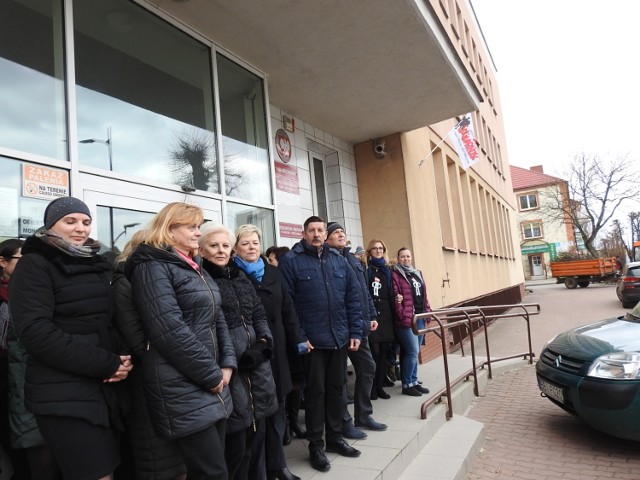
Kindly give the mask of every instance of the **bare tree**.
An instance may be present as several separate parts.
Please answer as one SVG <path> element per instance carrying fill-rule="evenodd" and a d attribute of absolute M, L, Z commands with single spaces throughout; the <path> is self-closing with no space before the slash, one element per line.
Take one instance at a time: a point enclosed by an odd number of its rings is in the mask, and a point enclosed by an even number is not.
<path fill-rule="evenodd" d="M 542 213 L 545 217 L 558 221 L 568 221 L 573 224 L 576 234 L 581 237 L 590 256 L 598 258 L 597 239 L 599 234 L 612 218 L 618 208 L 636 198 L 638 185 L 640 181 L 636 173 L 635 162 L 626 155 L 609 156 L 605 157 L 595 154 L 588 154 L 583 152 L 575 155 L 562 175 L 566 182 L 567 193 L 562 191 L 562 186 L 548 190 L 547 203 Z"/>
<path fill-rule="evenodd" d="M 176 135 L 176 146 L 169 151 L 173 179 L 176 184 L 207 191 L 212 187 L 216 192 L 218 183 L 215 153 L 215 138 L 212 133 L 199 130 L 181 132 Z"/>

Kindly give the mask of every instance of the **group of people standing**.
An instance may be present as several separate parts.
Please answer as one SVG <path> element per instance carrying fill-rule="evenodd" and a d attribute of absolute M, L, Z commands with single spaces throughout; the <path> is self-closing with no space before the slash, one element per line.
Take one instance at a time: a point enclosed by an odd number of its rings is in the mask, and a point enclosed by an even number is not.
<path fill-rule="evenodd" d="M 369 242 L 366 265 L 350 253 L 343 226 L 313 216 L 305 221 L 302 239 L 287 252 L 277 250 L 269 260 L 261 253 L 261 229 L 245 224 L 234 232 L 204 221 L 200 207 L 178 202 L 167 205 L 126 244 L 112 275 L 111 266 L 99 252 L 101 245 L 90 238 L 91 210 L 79 199 L 64 196 L 49 203 L 44 213 L 44 228 L 23 242 L 11 239 L 0 244 L 1 287 L 0 292 L 0 358 L 9 356 L 9 406 L 9 419 L 12 447 L 24 452 L 33 478 L 111 479 L 124 457 L 131 458 L 135 478 L 174 479 L 299 479 L 288 469 L 282 445 L 290 442 L 291 432 L 308 439 L 311 465 L 322 472 L 331 469 L 324 450 L 353 458 L 361 454 L 343 438 L 366 438 L 362 429 L 381 431 L 388 427 L 374 420 L 371 399 L 388 398 L 384 388 L 387 348 L 396 338 L 401 344 L 402 393 L 416 396 L 429 391 L 417 381 L 417 354 L 422 340 L 411 332 L 412 314 L 430 310 L 423 277 L 411 264 L 411 251 L 402 248 L 396 269 L 390 270 L 383 241 Z M 356 374 L 353 419 L 347 409 L 346 367 L 349 356 Z M 298 423 L 298 408 L 304 391 L 306 432 Z M 278 268 L 270 263 L 279 258 Z"/>

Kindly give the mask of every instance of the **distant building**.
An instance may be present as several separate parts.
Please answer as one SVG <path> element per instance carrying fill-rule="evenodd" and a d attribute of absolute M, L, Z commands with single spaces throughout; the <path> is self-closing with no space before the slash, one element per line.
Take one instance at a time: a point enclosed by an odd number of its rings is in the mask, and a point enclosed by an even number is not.
<path fill-rule="evenodd" d="M 520 167 L 510 166 L 512 182 L 517 205 L 517 219 L 520 235 L 520 246 L 525 279 L 546 278 L 549 262 L 555 260 L 558 254 L 562 252 L 572 252 L 576 250 L 576 239 L 572 222 L 569 217 L 559 220 L 544 209 L 559 201 L 563 203 L 570 201 L 567 181 L 544 173 L 542 166 L 535 166 L 528 170 Z"/>

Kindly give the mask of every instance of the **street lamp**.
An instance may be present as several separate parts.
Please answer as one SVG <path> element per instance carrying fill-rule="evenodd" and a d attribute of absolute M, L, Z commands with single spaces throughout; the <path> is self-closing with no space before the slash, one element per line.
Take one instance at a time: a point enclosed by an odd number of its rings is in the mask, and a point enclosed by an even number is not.
<path fill-rule="evenodd" d="M 110 125 L 107 129 L 107 140 L 96 139 L 94 138 L 79 140 L 79 143 L 85 144 L 100 143 L 106 145 L 108 149 L 109 165 L 109 170 L 111 171 L 113 170 L 112 147 L 112 142 L 111 129 Z"/>
<path fill-rule="evenodd" d="M 131 228 L 140 225 L 140 224 L 138 221 L 137 223 L 125 224 L 123 228 L 125 229 L 113 240 L 113 245 L 115 248 L 115 245 L 118 240 L 121 236 L 126 234 L 128 228 Z"/>

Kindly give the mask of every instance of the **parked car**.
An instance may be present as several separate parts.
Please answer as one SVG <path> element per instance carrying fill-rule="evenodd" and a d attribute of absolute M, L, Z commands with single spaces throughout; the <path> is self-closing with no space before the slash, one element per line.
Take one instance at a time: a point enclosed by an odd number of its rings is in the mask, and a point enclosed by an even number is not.
<path fill-rule="evenodd" d="M 624 274 L 617 280 L 616 293 L 624 308 L 631 308 L 640 301 L 640 262 L 632 262 L 627 265 Z"/>
<path fill-rule="evenodd" d="M 557 335 L 545 345 L 536 366 L 537 380 L 541 395 L 565 410 L 576 415 L 593 428 L 614 436 L 640 442 L 640 302 L 633 310 L 625 315 L 582 326 Z"/>

